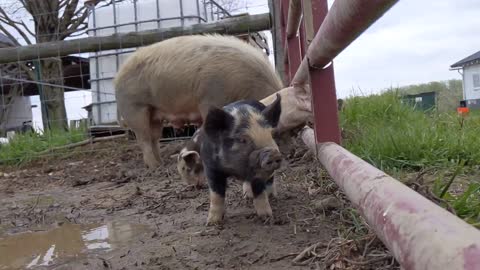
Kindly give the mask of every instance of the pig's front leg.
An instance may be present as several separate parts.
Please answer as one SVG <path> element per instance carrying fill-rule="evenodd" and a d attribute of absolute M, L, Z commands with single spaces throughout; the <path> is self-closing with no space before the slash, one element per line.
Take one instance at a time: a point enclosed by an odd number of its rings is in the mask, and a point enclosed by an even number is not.
<path fill-rule="evenodd" d="M 244 181 L 242 187 L 243 193 L 243 197 L 246 198 L 252 199 L 253 198 L 253 194 L 252 190 L 251 183 L 247 181 Z"/>
<path fill-rule="evenodd" d="M 276 187 L 276 183 L 274 180 L 273 176 L 266 181 L 265 187 L 266 191 L 266 192 L 268 196 L 271 195 L 275 198 L 279 197 L 278 196 L 277 188 Z M 252 199 L 253 198 L 253 194 L 252 190 L 251 183 L 247 181 L 244 181 L 243 184 L 242 188 L 243 190 L 243 197 L 246 198 Z"/>
<path fill-rule="evenodd" d="M 269 196 L 270 194 L 275 198 L 279 197 L 278 196 L 278 194 L 277 190 L 276 183 L 273 176 L 271 176 L 266 182 L 266 191 Z"/>
<path fill-rule="evenodd" d="M 256 178 L 252 180 L 251 185 L 254 199 L 253 200 L 254 207 L 256 211 L 258 216 L 262 218 L 272 217 L 273 215 L 271 207 L 269 203 L 267 190 L 266 189 L 266 182 L 265 180 Z"/>
<path fill-rule="evenodd" d="M 225 204 L 226 182 L 227 177 L 225 174 L 211 170 L 207 169 L 205 170 L 210 192 L 210 206 L 207 221 L 207 225 L 211 225 L 220 223 L 223 220 L 225 212 Z"/>

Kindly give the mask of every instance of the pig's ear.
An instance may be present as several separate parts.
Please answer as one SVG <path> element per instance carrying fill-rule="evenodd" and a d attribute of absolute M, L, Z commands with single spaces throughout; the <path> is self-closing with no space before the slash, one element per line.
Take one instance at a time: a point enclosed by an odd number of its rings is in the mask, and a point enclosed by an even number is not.
<path fill-rule="evenodd" d="M 294 89 L 293 90 L 297 93 L 305 94 L 306 95 L 311 96 L 311 88 L 309 84 L 303 83 L 293 83 L 292 85 Z"/>
<path fill-rule="evenodd" d="M 217 139 L 217 136 L 219 136 L 223 133 L 228 131 L 232 129 L 234 124 L 234 118 L 228 113 L 221 109 L 215 107 L 211 107 L 208 112 L 205 120 L 204 127 L 205 132 L 207 136 L 213 139 Z"/>
<path fill-rule="evenodd" d="M 274 129 L 278 124 L 281 112 L 281 97 L 277 92 L 276 96 L 276 100 L 268 106 L 262 111 L 262 113 L 267 121 L 271 124 Z"/>

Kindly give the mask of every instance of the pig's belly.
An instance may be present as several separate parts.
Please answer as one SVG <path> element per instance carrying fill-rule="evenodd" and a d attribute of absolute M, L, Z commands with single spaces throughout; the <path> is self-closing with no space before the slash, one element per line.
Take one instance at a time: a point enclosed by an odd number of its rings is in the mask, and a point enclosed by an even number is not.
<path fill-rule="evenodd" d="M 158 120 L 165 121 L 169 124 L 174 128 L 178 129 L 183 128 L 186 124 L 190 124 L 200 126 L 203 122 L 199 111 L 194 111 L 174 113 L 168 113 L 156 111 L 155 118 Z"/>

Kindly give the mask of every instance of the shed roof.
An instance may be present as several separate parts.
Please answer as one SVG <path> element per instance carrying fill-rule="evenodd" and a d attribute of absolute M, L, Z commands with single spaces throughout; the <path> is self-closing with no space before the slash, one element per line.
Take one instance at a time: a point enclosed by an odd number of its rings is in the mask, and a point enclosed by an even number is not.
<path fill-rule="evenodd" d="M 480 51 L 477 52 L 455 63 L 450 66 L 451 68 L 462 67 L 468 65 L 469 65 L 480 62 Z"/>

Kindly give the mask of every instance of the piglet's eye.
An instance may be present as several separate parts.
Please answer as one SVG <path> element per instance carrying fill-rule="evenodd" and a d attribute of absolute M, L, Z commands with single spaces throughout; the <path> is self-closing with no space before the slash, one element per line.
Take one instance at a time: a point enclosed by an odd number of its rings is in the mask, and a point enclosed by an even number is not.
<path fill-rule="evenodd" d="M 239 138 L 235 141 L 237 141 L 237 143 L 243 144 L 247 143 L 247 140 L 244 138 Z"/>

